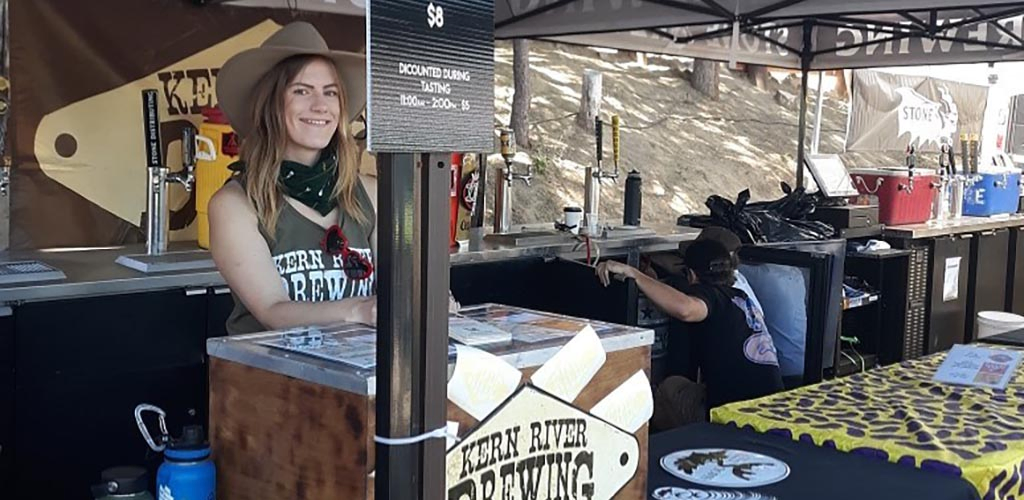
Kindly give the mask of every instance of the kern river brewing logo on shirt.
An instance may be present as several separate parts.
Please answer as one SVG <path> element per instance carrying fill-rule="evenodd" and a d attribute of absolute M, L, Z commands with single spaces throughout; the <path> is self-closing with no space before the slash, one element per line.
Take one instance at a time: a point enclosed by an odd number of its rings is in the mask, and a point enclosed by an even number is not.
<path fill-rule="evenodd" d="M 349 297 L 359 297 L 368 296 L 373 293 L 376 274 L 372 274 L 367 279 L 356 280 L 348 277 L 345 272 L 341 256 L 325 256 L 321 249 L 301 249 L 273 255 L 273 261 L 282 280 L 283 285 L 292 301 L 334 301 Z M 359 253 L 372 262 L 372 253 L 370 249 L 351 248 L 351 250 Z"/>

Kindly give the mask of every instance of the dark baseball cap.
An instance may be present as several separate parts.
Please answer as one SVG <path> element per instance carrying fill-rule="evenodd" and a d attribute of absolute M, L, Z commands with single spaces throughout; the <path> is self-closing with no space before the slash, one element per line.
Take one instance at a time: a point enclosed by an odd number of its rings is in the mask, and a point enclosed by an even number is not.
<path fill-rule="evenodd" d="M 737 235 L 728 229 L 718 226 L 712 226 L 704 228 L 698 236 L 697 241 L 709 240 L 721 243 L 730 253 L 734 253 L 740 249 L 743 244 Z"/>
<path fill-rule="evenodd" d="M 717 275 L 730 276 L 736 270 L 735 261 L 730 251 L 721 242 L 709 239 L 698 239 L 686 248 L 684 256 L 684 262 L 687 268 L 691 269 L 701 278 Z"/>

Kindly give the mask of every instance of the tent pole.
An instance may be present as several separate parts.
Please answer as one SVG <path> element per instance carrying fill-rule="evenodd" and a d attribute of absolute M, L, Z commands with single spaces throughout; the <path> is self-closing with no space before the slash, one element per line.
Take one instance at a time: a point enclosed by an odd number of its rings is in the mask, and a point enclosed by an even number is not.
<path fill-rule="evenodd" d="M 819 152 L 820 141 L 823 100 L 823 94 L 822 90 L 823 84 L 823 71 L 818 71 L 816 111 L 813 137 L 811 147 L 811 154 L 818 154 Z"/>
<path fill-rule="evenodd" d="M 799 116 L 798 135 L 798 144 L 796 174 L 796 188 L 804 187 L 804 164 L 807 117 L 807 102 L 809 71 L 811 60 L 813 56 L 813 42 L 812 38 L 813 24 L 811 20 L 805 20 L 803 27 L 803 40 L 801 56 L 801 83 Z"/>
<path fill-rule="evenodd" d="M 803 187 L 804 183 L 804 154 L 806 134 L 806 125 L 808 82 L 809 75 L 807 70 L 802 70 L 801 84 L 799 119 L 798 142 L 796 181 L 797 187 Z"/>
<path fill-rule="evenodd" d="M 450 154 L 380 153 L 377 158 L 378 189 L 377 320 L 376 434 L 385 437 L 404 437 L 415 436 L 444 427 L 446 422 L 447 330 L 449 275 L 448 221 L 450 174 Z M 444 440 L 431 439 L 415 445 L 376 445 L 375 492 L 378 499 L 438 500 L 445 497 Z"/>

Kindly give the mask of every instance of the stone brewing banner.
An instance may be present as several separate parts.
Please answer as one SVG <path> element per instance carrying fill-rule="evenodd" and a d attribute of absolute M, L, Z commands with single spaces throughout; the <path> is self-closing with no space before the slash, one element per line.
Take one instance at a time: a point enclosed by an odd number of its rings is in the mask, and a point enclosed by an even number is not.
<path fill-rule="evenodd" d="M 314 23 L 332 48 L 360 52 L 365 41 L 363 20 L 357 17 L 304 13 L 294 16 L 287 9 L 258 9 L 215 6 L 197 7 L 188 2 L 167 0 L 104 0 L 102 8 L 79 0 L 10 2 L 12 103 L 11 118 L 13 167 L 12 171 L 11 248 L 119 245 L 143 241 L 145 236 L 139 227 L 146 204 L 146 177 L 142 119 L 141 90 L 158 89 L 164 156 L 170 169 L 179 170 L 181 129 L 201 123 L 200 107 L 216 104 L 215 85 L 220 64 L 236 52 L 258 45 L 283 25 L 296 19 Z M 195 239 L 195 200 L 178 186 L 171 186 L 171 239 Z"/>
<path fill-rule="evenodd" d="M 959 148 L 960 134 L 980 134 L 987 103 L 988 87 L 954 82 L 921 76 L 898 75 L 858 69 L 853 75 L 850 113 L 846 144 L 847 151 L 905 151 L 908 145 L 913 145 L 920 151 L 937 152 L 943 142 Z"/>
<path fill-rule="evenodd" d="M 368 104 L 368 147 L 375 152 L 490 152 L 494 149 L 493 64 L 493 2 L 489 0 L 372 0 L 367 2 L 369 99 Z"/>

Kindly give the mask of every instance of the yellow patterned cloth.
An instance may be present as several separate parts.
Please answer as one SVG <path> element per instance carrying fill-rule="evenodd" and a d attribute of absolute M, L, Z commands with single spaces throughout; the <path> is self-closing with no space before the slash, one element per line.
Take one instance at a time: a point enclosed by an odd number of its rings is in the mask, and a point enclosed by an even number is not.
<path fill-rule="evenodd" d="M 947 354 L 941 353 L 923 358 L 754 400 L 730 404 L 712 410 L 712 421 L 784 436 L 818 445 L 962 477 L 976 487 L 983 500 L 1024 499 L 1024 367 L 1019 367 L 1006 390 L 955 386 L 932 382 L 932 376 Z"/>

